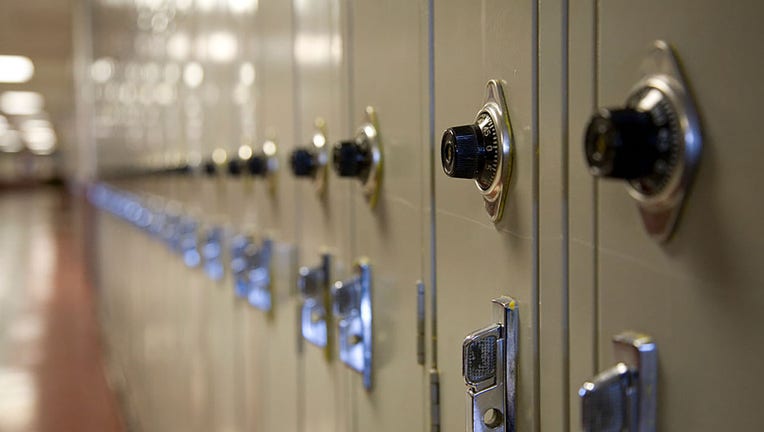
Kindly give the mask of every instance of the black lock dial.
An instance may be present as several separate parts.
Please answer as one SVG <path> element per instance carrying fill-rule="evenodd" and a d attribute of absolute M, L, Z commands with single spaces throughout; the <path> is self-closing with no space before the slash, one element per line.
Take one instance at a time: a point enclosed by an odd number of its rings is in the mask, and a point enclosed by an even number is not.
<path fill-rule="evenodd" d="M 441 161 L 444 172 L 450 177 L 457 178 L 474 179 L 483 190 L 489 189 L 498 172 L 501 150 L 495 124 L 491 116 L 485 112 L 481 112 L 474 124 L 454 127 L 447 129 L 443 135 L 441 145 Z"/>
<path fill-rule="evenodd" d="M 242 160 L 238 159 L 233 159 L 228 162 L 228 171 L 229 175 L 236 177 L 240 176 L 242 172 L 242 164 L 243 166 Z"/>
<path fill-rule="evenodd" d="M 591 118 L 586 131 L 585 140 L 585 154 L 591 171 L 595 176 L 628 180 L 638 192 L 647 195 L 657 194 L 666 186 L 679 160 L 681 132 L 675 111 L 664 94 L 654 88 L 647 87 L 638 91 L 628 100 L 625 108 L 602 109 Z"/>
<path fill-rule="evenodd" d="M 367 177 L 370 171 L 372 159 L 371 151 L 365 142 L 347 141 L 343 141 L 336 144 L 333 149 L 333 166 L 336 173 L 342 177 L 356 177 L 363 180 Z"/>
<path fill-rule="evenodd" d="M 317 155 L 313 152 L 307 149 L 301 148 L 293 151 L 290 160 L 292 170 L 294 175 L 298 177 L 314 177 L 318 169 Z"/>
<path fill-rule="evenodd" d="M 247 172 L 252 175 L 261 177 L 266 175 L 268 171 L 268 158 L 264 155 L 254 155 L 246 161 Z"/>
<path fill-rule="evenodd" d="M 217 174 L 218 169 L 217 165 L 214 161 L 210 160 L 204 163 L 203 167 L 205 174 L 209 176 L 213 176 Z"/>

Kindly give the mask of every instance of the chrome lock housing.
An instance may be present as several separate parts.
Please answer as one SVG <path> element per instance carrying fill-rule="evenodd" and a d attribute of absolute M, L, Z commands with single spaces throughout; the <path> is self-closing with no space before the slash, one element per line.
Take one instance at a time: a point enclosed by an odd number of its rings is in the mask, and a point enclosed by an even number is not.
<path fill-rule="evenodd" d="M 203 270 L 208 277 L 214 281 L 218 281 L 222 279 L 224 275 L 223 252 L 223 247 L 225 234 L 223 228 L 219 226 L 210 226 L 202 231 L 201 246 L 201 254 Z"/>
<path fill-rule="evenodd" d="M 371 209 L 376 206 L 381 185 L 383 169 L 383 153 L 382 144 L 379 134 L 379 126 L 376 112 L 373 107 L 367 107 L 365 111 L 365 121 L 359 128 L 354 139 L 337 143 L 333 146 L 332 155 L 333 167 L 337 175 L 343 177 L 356 178 L 361 181 L 363 194 Z"/>
<path fill-rule="evenodd" d="M 515 402 L 516 397 L 518 334 L 518 313 L 516 301 L 509 297 L 501 297 L 493 300 L 494 323 L 467 336 L 463 343 L 463 375 L 467 388 L 467 430 L 472 432 L 485 431 L 515 432 L 516 407 Z"/>
<path fill-rule="evenodd" d="M 248 297 L 249 303 L 256 308 L 266 312 L 271 312 L 273 308 L 272 273 L 273 241 L 267 237 L 250 257 L 250 266 L 247 272 L 248 275 L 247 280 L 249 284 Z"/>
<path fill-rule="evenodd" d="M 583 430 L 587 432 L 654 432 L 656 428 L 657 388 L 657 347 L 649 336 L 633 332 L 624 332 L 614 338 L 614 348 L 617 364 L 609 369 L 597 375 L 592 381 L 584 383 L 579 392 L 581 402 Z"/>
<path fill-rule="evenodd" d="M 483 198 L 486 212 L 493 223 L 498 223 L 502 218 L 513 166 L 514 140 L 506 102 L 505 83 L 499 80 L 492 80 L 487 83 L 486 99 L 483 106 L 478 112 L 474 124 L 451 127 L 444 132 L 441 143 L 441 160 L 443 169 L 446 175 L 454 178 L 473 179 Z"/>
<path fill-rule="evenodd" d="M 338 335 L 339 357 L 342 362 L 363 376 L 363 385 L 369 391 L 372 386 L 372 317 L 371 288 L 371 271 L 369 262 L 365 259 L 361 259 L 354 264 L 354 276 L 347 280 L 335 282 L 332 290 L 333 312 L 337 321 Z"/>
<path fill-rule="evenodd" d="M 290 158 L 290 162 L 293 173 L 296 177 L 309 178 L 313 181 L 317 195 L 320 197 L 324 196 L 326 190 L 329 154 L 327 143 L 326 126 L 325 121 L 321 118 L 315 119 L 315 130 L 309 146 L 297 148 L 293 151 Z"/>
<path fill-rule="evenodd" d="M 178 226 L 178 251 L 181 255 L 185 265 L 191 268 L 198 266 L 200 264 L 201 258 L 198 248 L 198 235 L 197 231 L 198 225 L 197 221 L 192 217 L 188 215 L 181 216 Z"/>
<path fill-rule="evenodd" d="M 231 255 L 230 265 L 231 271 L 234 281 L 234 292 L 237 297 L 247 299 L 249 295 L 251 285 L 249 281 L 249 272 L 253 263 L 253 259 L 257 252 L 252 236 L 247 234 L 240 234 L 233 237 L 231 241 L 230 251 Z"/>
<path fill-rule="evenodd" d="M 649 234 L 659 242 L 666 242 L 673 232 L 700 158 L 702 143 L 701 129 L 698 114 L 676 59 L 669 45 L 662 41 L 656 41 L 643 62 L 641 70 L 642 77 L 632 90 L 624 107 L 601 109 L 592 116 L 586 131 L 584 149 L 591 173 L 597 177 L 626 180 L 629 193 L 636 201 L 645 228 Z"/>
<path fill-rule="evenodd" d="M 301 316 L 301 331 L 303 338 L 315 346 L 326 349 L 327 358 L 329 356 L 331 315 L 331 255 L 323 252 L 319 266 L 312 267 L 303 267 L 299 268 L 298 288 L 302 297 Z"/>

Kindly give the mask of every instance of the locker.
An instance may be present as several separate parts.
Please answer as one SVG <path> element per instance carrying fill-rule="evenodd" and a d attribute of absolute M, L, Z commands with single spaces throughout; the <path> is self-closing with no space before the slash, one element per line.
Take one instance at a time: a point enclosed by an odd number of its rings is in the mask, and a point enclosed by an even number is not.
<path fill-rule="evenodd" d="M 358 177 L 336 178 L 336 184 L 350 184 L 355 222 L 351 228 L 353 259 L 368 258 L 371 275 L 371 376 L 369 384 L 360 373 L 353 373 L 349 382 L 353 413 L 350 430 L 386 431 L 393 430 L 424 430 L 428 425 L 426 412 L 429 393 L 426 389 L 428 369 L 417 360 L 417 344 L 426 342 L 417 333 L 418 320 L 417 305 L 418 281 L 424 281 L 428 293 L 432 288 L 430 273 L 431 248 L 428 213 L 431 187 L 431 133 L 429 105 L 430 84 L 429 67 L 429 6 L 427 1 L 403 2 L 385 2 L 364 1 L 349 3 L 348 20 L 352 37 L 348 42 L 348 55 L 351 66 L 350 124 L 341 138 L 345 146 L 354 136 L 358 145 L 360 129 L 375 125 L 381 156 L 381 173 L 378 182 L 379 190 L 374 192 L 374 177 L 365 182 Z M 333 163 L 337 174 L 338 155 L 335 150 Z"/>
<path fill-rule="evenodd" d="M 439 152 L 441 130 L 473 122 L 486 94 L 486 82 L 492 79 L 505 81 L 506 96 L 514 143 L 514 160 L 503 217 L 495 226 L 486 213 L 482 199 L 473 181 L 448 178 L 440 167 L 435 166 L 435 222 L 437 301 L 437 368 L 440 372 L 441 429 L 445 431 L 460 430 L 466 425 L 465 390 L 460 353 L 463 339 L 470 333 L 491 323 L 491 300 L 501 296 L 510 296 L 516 300 L 519 319 L 516 424 L 518 430 L 538 430 L 539 388 L 538 355 L 538 203 L 538 184 L 537 57 L 537 3 L 532 1 L 485 2 L 469 7 L 458 1 L 447 1 L 434 4 L 434 70 L 435 152 Z"/>
<path fill-rule="evenodd" d="M 295 72 L 295 110 L 291 117 L 295 134 L 295 146 L 304 149 L 314 147 L 316 142 L 328 146 L 343 137 L 345 131 L 351 131 L 348 86 L 349 80 L 347 48 L 347 3 L 337 0 L 292 2 L 294 23 L 292 44 Z M 351 251 L 353 222 L 351 185 L 339 179 L 329 171 L 322 193 L 317 192 L 316 183 L 307 178 L 296 179 L 298 196 L 296 224 L 300 241 L 299 264 L 302 268 L 318 266 L 326 252 L 331 256 L 330 281 L 341 280 L 349 275 L 353 257 Z M 300 344 L 300 373 L 302 390 L 296 397 L 300 420 L 299 431 L 351 431 L 350 371 L 339 361 L 336 342 L 336 324 L 328 327 L 329 346 L 322 348 L 303 340 Z"/>
<path fill-rule="evenodd" d="M 572 25 L 571 48 L 588 60 L 572 62 L 571 85 L 590 89 L 571 96 L 571 134 L 571 155 L 576 155 L 576 142 L 583 143 L 582 124 L 595 108 L 622 106 L 640 76 L 640 66 L 655 40 L 664 40 L 674 49 L 700 114 L 703 146 L 699 168 L 672 237 L 661 243 L 646 231 L 635 203 L 620 181 L 598 180 L 592 189 L 592 180 L 580 174 L 586 170 L 583 159 L 571 157 L 571 189 L 585 195 L 593 191 L 579 210 L 571 213 L 571 225 L 578 225 L 589 255 L 578 262 L 596 262 L 594 278 L 578 277 L 579 283 L 571 283 L 571 349 L 581 346 L 594 354 L 571 356 L 571 380 L 579 379 L 587 368 L 590 376 L 615 364 L 611 339 L 624 330 L 635 330 L 651 336 L 657 347 L 657 428 L 667 430 L 758 429 L 763 421 L 753 410 L 757 380 L 748 373 L 756 368 L 758 347 L 749 343 L 761 327 L 754 310 L 763 300 L 757 289 L 761 276 L 752 258 L 761 254 L 758 202 L 744 198 L 746 177 L 755 172 L 752 163 L 758 150 L 752 144 L 757 133 L 747 112 L 761 95 L 759 87 L 750 85 L 760 64 L 756 38 L 751 36 L 761 7 L 756 2 L 743 2 L 730 9 L 717 2 L 676 2 L 669 5 L 648 2 L 638 7 L 621 1 L 582 5 L 577 14 L 585 20 L 581 27 Z M 579 400 L 572 398 L 572 428 L 578 423 Z M 582 384 L 570 382 L 572 391 Z"/>

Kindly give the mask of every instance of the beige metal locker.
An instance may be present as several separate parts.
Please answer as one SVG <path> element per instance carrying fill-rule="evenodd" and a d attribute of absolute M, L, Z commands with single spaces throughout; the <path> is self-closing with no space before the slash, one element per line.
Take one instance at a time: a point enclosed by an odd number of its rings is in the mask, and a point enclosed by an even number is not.
<path fill-rule="evenodd" d="M 759 289 L 762 278 L 757 259 L 761 254 L 761 207 L 748 186 L 755 181 L 758 131 L 752 115 L 763 93 L 756 83 L 762 64 L 757 34 L 762 7 L 758 2 L 738 2 L 733 6 L 717 2 L 642 2 L 611 1 L 578 5 L 571 13 L 571 88 L 589 89 L 571 93 L 571 159 L 570 172 L 571 190 L 585 197 L 581 207 L 571 213 L 571 428 L 578 428 L 580 404 L 573 393 L 581 384 L 582 373 L 597 373 L 615 364 L 611 338 L 626 329 L 650 334 L 658 349 L 657 429 L 668 430 L 756 430 L 764 426 L 764 420 L 756 410 L 760 380 L 756 374 L 761 350 L 756 342 L 762 326 L 757 312 L 764 299 Z M 674 48 L 700 114 L 703 146 L 699 168 L 672 238 L 662 244 L 647 233 L 635 203 L 621 181 L 600 180 L 593 186 L 580 156 L 585 122 L 595 107 L 622 106 L 640 77 L 640 69 L 654 40 L 662 39 Z M 574 275 L 578 271 L 588 274 L 587 265 L 593 264 L 596 279 Z M 586 255 L 573 265 L 574 250 Z"/>
<path fill-rule="evenodd" d="M 295 110 L 288 118 L 293 121 L 295 147 L 317 149 L 316 144 L 321 144 L 327 149 L 350 129 L 348 122 L 349 111 L 346 2 L 338 0 L 296 1 L 292 4 L 294 21 L 292 47 L 295 64 Z M 296 208 L 299 245 L 299 266 L 312 268 L 319 266 L 324 252 L 331 255 L 330 281 L 338 280 L 347 276 L 353 257 L 351 253 L 351 229 L 353 225 L 351 185 L 334 176 L 329 166 L 323 192 L 319 192 L 314 181 L 303 178 L 296 179 L 299 200 Z M 300 345 L 300 359 L 301 392 L 294 397 L 301 422 L 298 430 L 323 432 L 350 431 L 351 407 L 349 388 L 350 371 L 339 361 L 336 342 L 336 329 L 331 320 L 328 327 L 329 346 L 323 348 L 303 340 Z"/>
<path fill-rule="evenodd" d="M 435 197 L 437 305 L 437 367 L 440 371 L 441 429 L 445 431 L 463 430 L 466 424 L 465 385 L 462 376 L 462 342 L 467 334 L 491 324 L 492 299 L 509 295 L 518 302 L 519 320 L 516 426 L 518 430 L 539 430 L 538 318 L 537 313 L 538 297 L 537 274 L 538 234 L 537 197 L 538 173 L 537 142 L 538 138 L 536 72 L 536 25 L 537 3 L 533 1 L 485 2 L 468 7 L 461 1 L 443 1 L 434 4 L 434 101 L 436 138 Z M 486 83 L 492 79 L 506 81 L 506 95 L 514 142 L 514 161 L 503 218 L 495 227 L 486 213 L 482 198 L 473 181 L 448 178 L 437 164 L 440 150 L 440 133 L 448 127 L 472 123 L 486 96 Z"/>
<path fill-rule="evenodd" d="M 360 133 L 359 129 L 373 125 L 375 119 L 382 159 L 381 178 L 377 195 L 357 178 L 336 178 L 336 184 L 352 184 L 355 222 L 351 229 L 353 258 L 367 257 L 371 271 L 372 350 L 370 388 L 366 388 L 363 374 L 353 372 L 350 381 L 353 408 L 352 431 L 424 430 L 427 424 L 429 395 L 425 386 L 428 371 L 423 358 L 420 365 L 417 354 L 426 342 L 423 332 L 424 314 L 418 315 L 418 302 L 424 308 L 425 297 L 418 298 L 418 281 L 422 281 L 428 290 L 432 290 L 429 274 L 431 251 L 429 214 L 431 183 L 429 41 L 429 6 L 427 1 L 348 2 L 351 33 L 348 54 L 352 67 L 351 123 L 341 138 L 346 141 Z"/>

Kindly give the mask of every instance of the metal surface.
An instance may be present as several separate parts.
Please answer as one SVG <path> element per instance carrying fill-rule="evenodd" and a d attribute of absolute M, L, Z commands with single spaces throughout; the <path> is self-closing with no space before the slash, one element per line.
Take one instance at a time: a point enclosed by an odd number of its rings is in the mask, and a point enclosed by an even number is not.
<path fill-rule="evenodd" d="M 333 308 L 338 330 L 338 347 L 340 360 L 352 369 L 362 375 L 364 388 L 369 391 L 372 389 L 372 362 L 373 336 L 372 325 L 371 270 L 368 260 L 362 258 L 355 263 L 353 270 L 355 276 L 347 280 L 335 282 L 332 290 Z"/>
<path fill-rule="evenodd" d="M 301 332 L 303 338 L 314 345 L 326 350 L 327 359 L 331 357 L 330 330 L 332 323 L 331 281 L 332 255 L 325 253 L 320 256 L 320 264 L 314 267 L 303 267 L 299 268 L 298 288 L 302 296 L 301 317 Z"/>
<path fill-rule="evenodd" d="M 495 323 L 471 334 L 464 340 L 462 349 L 463 375 L 467 388 L 467 422 L 466 426 L 468 431 L 516 431 L 516 397 L 518 333 L 518 314 L 516 301 L 508 297 L 494 299 L 493 312 Z"/>
<path fill-rule="evenodd" d="M 311 144 L 316 154 L 316 162 L 318 165 L 313 181 L 315 186 L 316 194 L 321 197 L 325 196 L 327 187 L 328 177 L 329 149 L 325 119 L 319 117 L 314 120 L 315 131 L 311 140 Z"/>
<path fill-rule="evenodd" d="M 512 129 L 509 117 L 504 86 L 505 82 L 498 80 L 490 80 L 486 87 L 486 98 L 483 108 L 477 113 L 476 120 L 483 113 L 488 113 L 497 127 L 498 143 L 501 147 L 495 178 L 488 188 L 484 189 L 475 181 L 478 188 L 483 196 L 485 208 L 492 222 L 497 223 L 502 219 L 505 202 L 509 193 L 509 185 L 512 173 L 514 154 L 514 141 Z"/>
<path fill-rule="evenodd" d="M 355 137 L 355 141 L 365 147 L 370 152 L 370 167 L 367 175 L 362 181 L 362 193 L 371 208 L 376 207 L 383 174 L 383 150 L 382 143 L 379 133 L 379 125 L 376 111 L 372 106 L 365 107 L 364 121 L 359 127 Z"/>
<path fill-rule="evenodd" d="M 655 88 L 667 98 L 679 125 L 680 135 L 678 160 L 666 185 L 658 193 L 651 195 L 643 193 L 633 183 L 629 187 L 629 194 L 636 199 L 646 231 L 657 240 L 663 242 L 668 240 L 675 228 L 683 204 L 698 165 L 702 148 L 702 139 L 700 123 L 688 86 L 685 81 L 674 53 L 665 41 L 655 41 L 641 67 L 643 77 L 633 90 L 632 95 L 645 88 Z"/>
<path fill-rule="evenodd" d="M 597 375 L 592 381 L 584 383 L 579 390 L 581 401 L 583 430 L 590 432 L 620 432 L 625 431 L 652 432 L 656 431 L 656 420 L 658 381 L 657 347 L 649 336 L 632 332 L 624 332 L 613 338 L 614 348 L 617 365 Z"/>
<path fill-rule="evenodd" d="M 272 259 L 274 244 L 270 238 L 266 238 L 261 242 L 260 246 L 251 258 L 252 262 L 247 273 L 247 280 L 249 284 L 248 300 L 250 304 L 256 308 L 266 312 L 272 312 L 274 300 L 272 282 Z"/>

